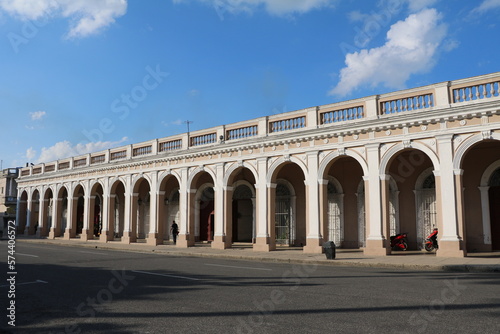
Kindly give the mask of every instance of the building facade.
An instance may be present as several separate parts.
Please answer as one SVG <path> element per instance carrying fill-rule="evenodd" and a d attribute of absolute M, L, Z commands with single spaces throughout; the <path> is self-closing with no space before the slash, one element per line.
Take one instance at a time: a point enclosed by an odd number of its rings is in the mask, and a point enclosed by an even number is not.
<path fill-rule="evenodd" d="M 19 174 L 20 168 L 8 168 L 0 171 L 0 222 L 2 223 L 1 227 L 0 232 L 2 236 L 6 236 L 7 224 L 9 220 L 15 220 L 16 216 L 17 194 L 17 184 L 16 180 Z"/>
<path fill-rule="evenodd" d="M 500 73 L 485 75 L 284 113 L 112 149 L 23 168 L 18 181 L 17 224 L 20 232 L 44 237 L 88 240 L 97 238 L 103 242 L 145 242 L 157 246 L 170 238 L 170 226 L 174 220 L 178 223 L 180 232 L 176 247 L 189 247 L 200 241 L 210 242 L 212 247 L 224 249 L 241 242 L 251 243 L 255 251 L 271 251 L 282 245 L 301 246 L 306 253 L 322 253 L 322 243 L 330 239 L 339 247 L 364 249 L 365 254 L 382 255 L 390 254 L 389 237 L 400 232 L 408 232 L 410 249 L 422 249 L 425 238 L 435 226 L 439 228 L 439 256 L 465 256 L 467 252 L 500 250 Z"/>

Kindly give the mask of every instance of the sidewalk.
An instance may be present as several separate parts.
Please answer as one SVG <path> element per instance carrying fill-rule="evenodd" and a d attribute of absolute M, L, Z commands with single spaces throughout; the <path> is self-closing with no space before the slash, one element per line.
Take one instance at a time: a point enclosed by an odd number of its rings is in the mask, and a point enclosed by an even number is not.
<path fill-rule="evenodd" d="M 179 248 L 173 245 L 165 245 L 151 246 L 141 242 L 129 244 L 123 244 L 119 242 L 111 242 L 103 243 L 96 240 L 82 241 L 75 239 L 68 240 L 58 239 L 41 239 L 29 237 L 18 236 L 16 242 L 25 243 L 52 244 L 57 245 L 126 251 L 152 253 L 179 256 L 207 257 L 267 262 L 299 263 L 307 263 L 323 265 L 372 267 L 383 268 L 396 268 L 410 270 L 427 270 L 465 272 L 495 272 L 500 273 L 500 252 L 484 253 L 473 253 L 463 258 L 455 258 L 437 257 L 432 253 L 426 253 L 419 251 L 400 252 L 389 256 L 368 256 L 363 254 L 362 250 L 337 249 L 335 260 L 328 260 L 324 254 L 304 254 L 300 248 L 280 247 L 275 251 L 269 252 L 255 252 L 249 244 L 235 244 L 232 248 L 224 250 L 213 249 L 209 244 L 197 244 L 193 247 L 185 248 Z"/>

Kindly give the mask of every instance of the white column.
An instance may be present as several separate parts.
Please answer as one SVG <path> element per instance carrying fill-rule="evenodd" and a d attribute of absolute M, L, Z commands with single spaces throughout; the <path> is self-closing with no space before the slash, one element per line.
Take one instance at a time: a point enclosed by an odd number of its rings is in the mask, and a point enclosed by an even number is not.
<path fill-rule="evenodd" d="M 368 165 L 368 189 L 365 190 L 365 206 L 367 222 L 367 229 L 368 235 L 366 241 L 366 247 L 363 253 L 370 255 L 387 255 L 388 250 L 385 245 L 386 241 L 383 235 L 382 207 L 381 178 L 381 174 L 385 174 L 385 171 L 380 171 L 380 153 L 379 149 L 380 143 L 366 145 Z"/>
<path fill-rule="evenodd" d="M 53 193 L 52 212 L 52 225 L 49 231 L 49 238 L 52 239 L 59 236 L 59 232 L 60 218 L 58 215 L 60 202 L 62 200 L 58 198 L 56 193 Z"/>
<path fill-rule="evenodd" d="M 74 204 L 74 198 L 72 195 L 68 194 L 67 199 L 67 206 L 66 223 L 66 227 L 63 235 L 64 239 L 70 239 L 72 236 L 73 215 L 73 213 L 74 209 L 75 211 Z"/>
<path fill-rule="evenodd" d="M 188 168 L 183 168 L 180 170 L 181 180 L 179 187 L 179 217 L 180 221 L 178 222 L 179 228 L 179 232 L 178 239 L 176 245 L 179 247 L 187 247 L 192 245 L 194 238 L 191 238 L 188 223 L 189 225 L 189 216 L 190 212 L 189 205 L 189 196 L 191 195 L 188 188 Z M 171 224 L 171 222 L 168 223 Z"/>
<path fill-rule="evenodd" d="M 225 196 L 224 181 L 224 163 L 216 164 L 215 194 L 214 195 L 215 206 L 214 209 L 215 222 L 214 231 L 214 240 L 211 246 L 218 249 L 225 249 L 225 243 L 224 220 L 225 216 L 224 211 Z"/>
<path fill-rule="evenodd" d="M 308 170 L 308 174 L 305 182 L 307 194 L 306 195 L 307 201 L 306 205 L 308 226 L 306 226 L 307 236 L 306 246 L 303 249 L 305 253 L 322 253 L 322 244 L 321 246 L 322 237 L 320 229 L 320 208 L 319 189 L 318 162 L 318 152 L 312 152 L 307 154 Z"/>
<path fill-rule="evenodd" d="M 483 228 L 484 244 L 487 245 L 491 245 L 492 241 L 491 240 L 491 232 L 490 217 L 489 194 L 489 186 L 485 186 L 483 187 L 479 187 L 480 192 L 481 196 L 482 221 Z"/>
<path fill-rule="evenodd" d="M 27 204 L 26 206 L 27 212 L 25 225 L 24 234 L 27 235 L 29 234 L 29 230 L 31 225 L 31 217 L 33 205 L 32 204 L 32 191 L 33 190 L 29 189 L 27 198 Z"/>
<path fill-rule="evenodd" d="M 83 227 L 81 237 L 83 241 L 87 241 L 92 233 L 89 229 L 91 217 L 90 218 L 91 206 L 91 199 L 96 197 L 94 196 L 90 196 L 90 195 L 89 191 L 85 192 L 84 197 L 84 204 L 83 223 Z"/>
<path fill-rule="evenodd" d="M 132 191 L 133 193 L 131 182 L 131 175 L 127 175 L 125 181 L 125 185 L 124 197 L 125 201 L 124 214 L 124 227 L 122 239 L 122 243 L 131 243 L 131 231 L 132 229 L 131 224 L 132 220 L 131 216 L 132 212 Z"/>
<path fill-rule="evenodd" d="M 436 136 L 440 162 L 439 171 L 434 171 L 436 178 L 440 180 L 435 184 L 440 187 L 436 191 L 436 195 L 439 196 L 440 204 L 438 215 L 441 219 L 441 223 L 439 227 L 439 249 L 437 252 L 437 256 L 458 257 L 464 257 L 464 251 L 461 246 L 461 241 L 460 232 L 458 227 L 457 210 L 457 204 L 455 184 L 455 178 L 453 164 L 453 149 L 452 134 Z"/>
<path fill-rule="evenodd" d="M 110 240 L 109 237 L 109 225 L 110 205 L 111 197 L 108 192 L 107 185 L 103 191 L 103 195 L 102 197 L 103 199 L 101 217 L 101 225 L 102 223 L 101 233 L 99 238 L 101 242 L 106 242 Z M 107 183 L 107 180 L 104 182 Z M 114 201 L 114 196 L 113 199 Z"/>
<path fill-rule="evenodd" d="M 43 236 L 45 236 L 45 232 L 47 228 L 46 223 L 47 225 L 46 213 L 46 209 L 45 211 L 46 206 L 46 202 L 48 202 L 48 200 L 44 199 L 41 198 L 41 195 L 39 195 L 39 206 L 38 221 L 39 223 L 37 229 L 36 234 L 38 237 Z"/>
<path fill-rule="evenodd" d="M 268 207 L 268 192 L 266 179 L 267 171 L 267 158 L 257 158 L 257 169 L 258 173 L 257 182 L 255 186 L 256 188 L 257 215 L 256 220 L 257 230 L 256 241 L 253 248 L 256 251 L 269 251 L 269 235 L 267 217 L 269 208 Z"/>
<path fill-rule="evenodd" d="M 158 181 L 158 172 L 151 172 L 151 180 L 150 199 L 149 216 L 150 214 L 149 230 L 149 234 L 147 238 L 147 243 L 151 245 L 156 245 L 159 243 L 158 226 L 159 222 L 158 221 L 158 211 L 157 209 L 159 205 L 158 200 L 159 202 Z M 152 144 L 157 147 L 157 142 Z"/>

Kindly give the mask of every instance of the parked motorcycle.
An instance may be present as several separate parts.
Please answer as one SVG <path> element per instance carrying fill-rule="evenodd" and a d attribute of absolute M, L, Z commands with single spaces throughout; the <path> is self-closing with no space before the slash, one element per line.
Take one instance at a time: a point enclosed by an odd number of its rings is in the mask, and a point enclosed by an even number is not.
<path fill-rule="evenodd" d="M 401 233 L 390 237 L 391 245 L 392 250 L 403 250 L 403 251 L 407 250 L 407 233 Z"/>
<path fill-rule="evenodd" d="M 425 250 L 429 252 L 434 250 L 435 248 L 437 251 L 438 247 L 437 237 L 438 233 L 438 228 L 434 228 L 433 232 L 426 238 L 425 244 L 424 246 Z"/>

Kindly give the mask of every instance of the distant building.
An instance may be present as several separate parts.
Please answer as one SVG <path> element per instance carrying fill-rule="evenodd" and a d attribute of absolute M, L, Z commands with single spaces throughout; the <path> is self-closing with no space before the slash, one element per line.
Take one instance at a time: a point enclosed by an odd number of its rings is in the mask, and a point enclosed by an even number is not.
<path fill-rule="evenodd" d="M 16 180 L 19 174 L 20 168 L 10 168 L 1 170 L 0 179 L 0 222 L 2 222 L 2 227 L 1 231 L 3 235 L 7 235 L 4 232 L 5 229 L 9 220 L 15 220 L 16 216 L 17 192 L 17 184 Z"/>
<path fill-rule="evenodd" d="M 500 72 L 486 75 L 441 83 L 268 116 L 41 164 L 21 169 L 19 181 L 17 224 L 27 234 L 38 234 L 44 237 L 130 243 L 142 241 L 156 246 L 170 239 L 169 229 L 174 219 L 179 226 L 178 247 L 189 247 L 200 241 L 211 243 L 212 247 L 224 249 L 245 241 L 257 251 L 271 251 L 282 246 L 302 247 L 306 253 L 321 253 L 324 241 L 333 240 L 338 247 L 362 248 L 367 255 L 390 255 L 390 235 L 407 231 L 410 249 L 421 249 L 426 237 L 435 227 L 439 228 L 437 256 L 465 256 L 467 252 L 500 250 Z"/>

